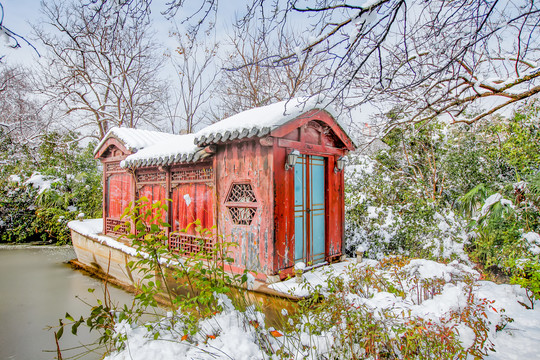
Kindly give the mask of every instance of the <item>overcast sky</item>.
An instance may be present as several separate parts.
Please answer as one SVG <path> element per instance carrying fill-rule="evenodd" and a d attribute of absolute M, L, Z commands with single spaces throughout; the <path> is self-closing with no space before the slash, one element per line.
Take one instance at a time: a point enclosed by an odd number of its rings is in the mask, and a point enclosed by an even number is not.
<path fill-rule="evenodd" d="M 38 24 L 40 17 L 40 0 L 0 0 L 4 10 L 4 20 L 3 25 L 19 35 L 23 36 L 33 44 L 39 52 L 43 52 L 43 48 L 38 41 L 32 38 L 32 31 L 30 23 Z M 153 29 L 157 32 L 158 37 L 158 41 L 164 45 L 164 49 L 174 50 L 176 47 L 176 41 L 168 37 L 169 32 L 174 26 L 173 21 L 168 21 L 159 13 L 165 10 L 165 6 L 166 0 L 153 1 L 151 18 L 152 18 Z M 36 62 L 37 54 L 32 48 L 21 41 L 21 48 L 13 50 L 2 43 L 2 53 L 6 55 L 4 59 L 4 63 L 22 63 L 30 66 Z M 176 18 L 179 19 L 181 14 L 177 14 Z"/>

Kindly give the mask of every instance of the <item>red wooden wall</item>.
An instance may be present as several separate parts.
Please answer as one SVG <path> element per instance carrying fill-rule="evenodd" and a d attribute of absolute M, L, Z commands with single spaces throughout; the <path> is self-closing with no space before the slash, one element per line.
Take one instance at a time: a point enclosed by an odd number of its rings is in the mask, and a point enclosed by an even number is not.
<path fill-rule="evenodd" d="M 106 208 L 107 210 L 106 217 L 116 219 L 120 219 L 125 209 L 131 200 L 132 176 L 125 172 L 123 173 L 112 173 L 107 179 L 107 183 L 106 190 L 108 195 L 107 199 L 108 199 Z"/>
<path fill-rule="evenodd" d="M 124 209 L 133 200 L 134 194 L 134 189 L 132 177 L 126 170 L 120 167 L 120 162 L 126 158 L 130 153 L 118 140 L 112 138 L 107 140 L 95 157 L 101 157 L 103 162 L 103 182 L 104 186 L 103 199 L 103 209 L 104 233 L 115 234 L 122 234 L 126 232 L 125 221 L 120 219 Z"/>
<path fill-rule="evenodd" d="M 214 202 L 214 181 L 212 163 L 199 163 L 201 164 L 167 167 L 162 168 L 154 167 L 140 169 L 136 171 L 137 187 L 137 200 L 144 196 L 152 203 L 160 201 L 168 206 L 168 211 L 163 214 L 163 220 L 171 224 L 170 247 L 188 253 L 199 250 L 196 244 L 201 236 L 206 237 L 213 243 L 215 232 L 211 229 L 214 224 L 215 213 Z M 196 227 L 193 223 L 199 221 L 202 227 L 212 231 L 203 234 L 195 231 Z"/>
<path fill-rule="evenodd" d="M 136 170 L 135 173 L 136 194 L 135 199 L 139 199 L 143 197 L 147 198 L 150 203 L 143 208 L 143 211 L 147 211 L 152 206 L 149 204 L 153 204 L 159 201 L 164 204 L 169 197 L 167 187 L 167 171 L 154 166 L 153 168 L 145 168 Z M 149 223 L 156 214 L 158 210 L 154 209 L 151 216 L 145 219 Z M 164 213 L 162 217 L 162 221 L 168 221 L 167 213 Z"/>
<path fill-rule="evenodd" d="M 173 231 L 178 231 L 185 230 L 191 224 L 199 220 L 203 228 L 210 229 L 214 224 L 214 197 L 213 188 L 203 183 L 196 183 L 194 184 L 181 184 L 172 190 L 172 202 L 170 205 L 172 209 L 172 221 L 171 225 Z M 193 225 L 187 231 L 194 234 Z"/>
<path fill-rule="evenodd" d="M 272 148 L 261 146 L 258 140 L 230 143 L 219 146 L 214 161 L 216 172 L 217 206 L 217 220 L 219 233 L 225 236 L 227 241 L 232 241 L 238 244 L 238 247 L 231 249 L 235 264 L 232 270 L 240 271 L 244 268 L 258 272 L 258 278 L 265 278 L 265 274 L 273 271 L 273 255 L 274 251 L 273 242 L 274 222 L 272 217 L 274 200 L 273 193 Z M 235 185 L 245 189 L 244 185 L 249 185 L 257 201 L 248 201 L 247 195 L 241 198 L 229 197 L 230 191 Z M 249 209 L 255 209 L 251 223 L 247 224 L 244 218 L 253 211 Z M 235 217 L 231 210 L 239 213 L 240 217 Z"/>

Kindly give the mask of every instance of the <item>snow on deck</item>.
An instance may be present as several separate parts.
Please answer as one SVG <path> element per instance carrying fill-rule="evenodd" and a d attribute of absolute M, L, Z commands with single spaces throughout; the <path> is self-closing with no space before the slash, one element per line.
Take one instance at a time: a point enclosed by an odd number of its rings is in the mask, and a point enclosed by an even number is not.
<path fill-rule="evenodd" d="M 87 219 L 85 220 L 75 220 L 68 222 L 67 226 L 72 230 L 84 236 L 115 249 L 117 249 L 129 255 L 136 256 L 138 251 L 132 247 L 126 245 L 110 237 L 101 234 L 103 230 L 103 219 Z"/>

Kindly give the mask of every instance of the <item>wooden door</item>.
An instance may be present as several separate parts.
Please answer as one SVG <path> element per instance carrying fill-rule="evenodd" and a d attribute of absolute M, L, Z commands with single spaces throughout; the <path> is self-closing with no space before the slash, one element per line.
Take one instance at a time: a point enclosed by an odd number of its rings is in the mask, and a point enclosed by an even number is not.
<path fill-rule="evenodd" d="M 295 229 L 295 262 L 303 262 L 307 265 L 317 264 L 325 261 L 326 253 L 325 234 L 326 236 L 325 209 L 325 158 L 318 156 L 300 155 L 294 169 L 294 185 L 295 193 L 294 197 Z"/>

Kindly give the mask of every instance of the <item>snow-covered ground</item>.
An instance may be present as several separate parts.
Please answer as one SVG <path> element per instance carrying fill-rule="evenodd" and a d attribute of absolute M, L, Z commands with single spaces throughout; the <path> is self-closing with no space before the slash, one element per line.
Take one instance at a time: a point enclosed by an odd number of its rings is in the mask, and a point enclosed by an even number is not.
<path fill-rule="evenodd" d="M 413 317 L 454 328 L 463 347 L 467 349 L 475 340 L 475 331 L 457 319 L 448 323 L 449 314 L 459 314 L 471 304 L 471 299 L 479 305 L 480 317 L 486 320 L 488 337 L 486 348 L 493 347 L 494 351 L 489 350 L 486 359 L 540 359 L 540 303 L 536 303 L 535 309 L 528 309 L 525 305 L 531 305 L 524 290 L 516 285 L 499 285 L 492 282 L 479 280 L 480 275 L 470 267 L 456 261 L 446 264 L 420 259 L 413 260 L 398 267 L 383 267 L 379 262 L 366 259 L 359 264 L 351 260 L 318 268 L 304 274 L 302 283 L 294 279 L 272 285 L 276 290 L 285 291 L 298 295 L 306 295 L 316 289 L 325 295 L 329 293 L 328 285 L 341 277 L 346 283 L 357 274 L 369 271 L 391 282 L 397 280 L 404 292 L 398 293 L 371 288 L 362 293 L 356 292 L 345 293 L 346 300 L 356 307 L 364 307 L 374 314 L 393 313 L 392 320 L 403 321 Z M 123 350 L 109 355 L 106 360 L 167 359 L 255 359 L 271 358 L 267 354 L 285 346 L 289 350 L 297 348 L 289 357 L 295 359 L 318 358 L 336 344 L 336 335 L 331 332 L 340 330 L 337 326 L 319 334 L 308 333 L 304 324 L 296 327 L 302 330 L 293 334 L 264 327 L 264 315 L 252 307 L 244 312 L 237 311 L 226 296 L 219 295 L 224 310 L 201 322 L 201 331 L 194 335 L 186 335 L 181 318 L 165 318 L 158 324 L 152 325 L 160 330 L 157 341 L 146 326 L 131 326 L 123 322 L 115 329 L 127 339 Z M 430 295 L 418 290 L 418 284 L 435 284 L 430 288 L 439 289 Z M 284 309 L 282 313 L 286 322 L 289 315 Z"/>

